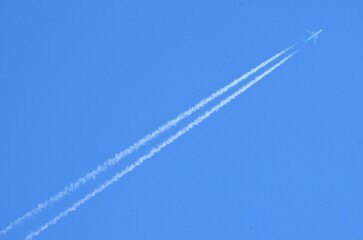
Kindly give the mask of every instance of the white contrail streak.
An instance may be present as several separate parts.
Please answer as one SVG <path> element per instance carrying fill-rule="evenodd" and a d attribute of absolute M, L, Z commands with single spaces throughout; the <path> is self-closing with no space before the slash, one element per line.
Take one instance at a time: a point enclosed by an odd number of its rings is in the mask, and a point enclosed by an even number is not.
<path fill-rule="evenodd" d="M 118 163 L 124 157 L 131 154 L 142 146 L 162 133 L 166 131 L 207 104 L 233 87 L 273 61 L 288 51 L 295 46 L 295 44 L 278 53 L 243 75 L 215 92 L 184 112 L 180 114 L 175 118 L 169 121 L 144 137 L 117 154 L 114 157 L 107 160 L 102 164 L 98 165 L 95 169 L 89 172 L 64 188 L 64 189 L 43 202 L 38 204 L 36 207 L 29 211 L 0 231 L 0 235 L 4 234 L 27 219 L 41 212 L 54 203 L 73 192 L 80 187 L 101 173 L 106 171 L 110 167 Z"/>
<path fill-rule="evenodd" d="M 209 110 L 182 129 L 175 134 L 171 136 L 165 141 L 161 143 L 155 147 L 147 154 L 141 157 L 136 161 L 124 169 L 109 180 L 95 189 L 73 205 L 45 224 L 35 231 L 26 236 L 26 240 L 31 240 L 51 226 L 54 225 L 63 218 L 67 216 L 72 212 L 77 210 L 83 204 L 103 191 L 111 185 L 121 179 L 123 176 L 132 171 L 146 160 L 154 156 L 154 155 L 186 133 L 196 126 L 197 126 L 211 115 L 219 110 L 224 106 L 234 99 L 239 95 L 244 92 L 252 86 L 284 63 L 294 55 L 297 52 L 295 51 L 289 55 L 281 60 L 273 66 L 260 75 L 250 82 L 245 85 L 213 107 Z"/>

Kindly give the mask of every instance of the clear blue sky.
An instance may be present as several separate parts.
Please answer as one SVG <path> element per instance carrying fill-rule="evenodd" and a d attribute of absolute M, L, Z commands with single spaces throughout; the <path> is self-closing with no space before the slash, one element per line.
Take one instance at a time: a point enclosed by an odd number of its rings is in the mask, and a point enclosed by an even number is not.
<path fill-rule="evenodd" d="M 179 113 L 272 55 L 307 36 L 304 29 L 324 29 L 315 48 L 312 44 L 302 48 L 294 58 L 209 119 L 75 212 L 42 234 L 38 239 L 249 239 L 284 239 L 363 239 L 363 233 L 363 173 L 363 83 L 362 79 L 363 5 L 359 0 L 336 1 L 240 0 L 168 1 L 18 1 L 2 0 L 0 7 L 0 228 L 5 226 L 82 175 Z M 151 144 L 93 182 L 7 234 L 0 239 L 21 239 L 118 171 L 151 148 Z M 174 131 L 151 143 L 161 141 Z"/>

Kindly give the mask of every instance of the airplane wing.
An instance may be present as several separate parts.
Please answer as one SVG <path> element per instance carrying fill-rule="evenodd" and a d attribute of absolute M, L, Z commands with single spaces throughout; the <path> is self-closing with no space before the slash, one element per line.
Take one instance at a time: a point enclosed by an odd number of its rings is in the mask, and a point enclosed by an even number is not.
<path fill-rule="evenodd" d="M 317 42 L 317 38 L 318 37 L 314 38 L 314 42 L 315 46 L 317 45 L 316 40 Z"/>
<path fill-rule="evenodd" d="M 313 34 L 313 32 L 305 29 L 305 31 L 311 35 Z"/>

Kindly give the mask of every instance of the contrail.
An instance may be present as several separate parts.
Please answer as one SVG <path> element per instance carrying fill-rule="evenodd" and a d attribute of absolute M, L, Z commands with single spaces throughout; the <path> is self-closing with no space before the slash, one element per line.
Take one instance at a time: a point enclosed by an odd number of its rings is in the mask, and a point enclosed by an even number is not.
<path fill-rule="evenodd" d="M 155 147 L 147 154 L 141 157 L 136 161 L 124 169 L 109 180 L 95 189 L 77 202 L 73 205 L 45 224 L 35 231 L 26 236 L 26 240 L 31 240 L 51 226 L 54 225 L 63 218 L 67 216 L 72 212 L 75 211 L 82 205 L 103 191 L 111 185 L 121 179 L 123 176 L 132 171 L 146 160 L 154 156 L 154 155 L 186 133 L 196 126 L 197 126 L 211 115 L 219 110 L 224 106 L 234 99 L 239 95 L 244 92 L 256 83 L 276 69 L 284 63 L 294 55 L 298 51 L 295 51 L 289 55 L 281 60 L 273 66 L 260 75 L 250 82 L 245 85 L 213 107 L 209 110 L 182 129 L 175 134 L 171 136 L 165 141 L 161 143 Z"/>
<path fill-rule="evenodd" d="M 103 163 L 99 165 L 94 169 L 67 186 L 64 189 L 43 202 L 38 204 L 36 207 L 29 211 L 0 231 L 0 235 L 6 234 L 7 232 L 27 219 L 38 214 L 54 203 L 73 192 L 80 187 L 101 173 L 106 171 L 109 167 L 113 166 L 126 156 L 131 154 L 142 146 L 162 133 L 166 131 L 207 104 L 233 87 L 273 61 L 294 47 L 296 43 L 278 53 L 243 75 L 200 101 L 195 105 L 179 115 L 145 136 L 122 151 L 114 155 L 114 157 L 107 160 Z"/>

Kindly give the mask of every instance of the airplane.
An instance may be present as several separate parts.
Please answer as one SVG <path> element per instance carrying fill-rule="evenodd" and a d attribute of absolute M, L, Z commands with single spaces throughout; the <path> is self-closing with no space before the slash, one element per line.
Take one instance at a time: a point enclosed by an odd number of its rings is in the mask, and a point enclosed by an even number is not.
<path fill-rule="evenodd" d="M 315 32 L 314 31 L 312 32 L 308 30 L 305 30 L 311 35 L 306 39 L 304 41 L 306 45 L 310 40 L 314 39 L 314 43 L 316 47 L 316 41 L 318 37 L 318 35 L 324 30 L 322 29 L 319 30 Z"/>

